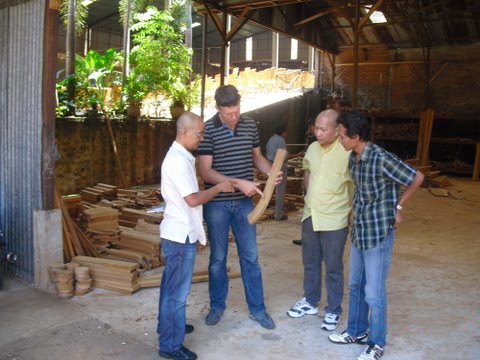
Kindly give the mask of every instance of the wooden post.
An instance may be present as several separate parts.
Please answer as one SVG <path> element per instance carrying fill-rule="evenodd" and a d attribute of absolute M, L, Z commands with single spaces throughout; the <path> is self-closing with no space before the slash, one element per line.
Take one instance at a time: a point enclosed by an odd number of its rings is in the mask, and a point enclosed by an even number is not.
<path fill-rule="evenodd" d="M 355 18 L 353 30 L 354 31 L 353 58 L 353 73 L 352 96 L 352 108 L 355 110 L 357 107 L 357 103 L 358 83 L 359 79 L 358 68 L 358 59 L 359 37 L 361 29 L 359 25 L 359 19 L 360 13 L 359 15 L 360 9 L 359 0 L 356 0 L 355 5 Z"/>
<path fill-rule="evenodd" d="M 54 156 L 55 152 L 55 108 L 56 104 L 55 91 L 55 86 L 56 80 L 54 68 L 56 63 L 57 49 L 58 21 L 59 13 L 58 8 L 59 4 L 56 1 L 46 2 L 45 15 L 45 25 L 43 43 L 43 81 L 42 86 L 43 90 L 42 105 L 42 152 L 41 156 L 42 176 L 42 206 L 43 210 L 49 210 L 54 209 L 54 178 L 55 160 Z"/>
<path fill-rule="evenodd" d="M 428 165 L 429 159 L 429 152 L 430 142 L 433 125 L 434 116 L 434 112 L 433 109 L 429 108 L 427 110 L 426 108 L 426 113 L 425 117 L 426 117 L 425 123 L 424 138 L 422 146 L 422 154 L 420 163 L 423 167 L 424 166 Z"/>
<path fill-rule="evenodd" d="M 205 101 L 206 81 L 206 76 L 207 76 L 206 72 L 207 62 L 206 58 L 207 50 L 207 42 L 208 20 L 208 16 L 206 13 L 203 17 L 202 36 L 202 52 L 201 69 L 202 75 L 201 73 L 202 78 L 201 87 L 202 87 L 201 92 L 201 106 L 200 104 L 201 112 L 202 119 L 204 115 Z"/>
<path fill-rule="evenodd" d="M 476 146 L 476 154 L 474 164 L 472 179 L 474 181 L 480 181 L 480 143 L 477 143 Z"/>

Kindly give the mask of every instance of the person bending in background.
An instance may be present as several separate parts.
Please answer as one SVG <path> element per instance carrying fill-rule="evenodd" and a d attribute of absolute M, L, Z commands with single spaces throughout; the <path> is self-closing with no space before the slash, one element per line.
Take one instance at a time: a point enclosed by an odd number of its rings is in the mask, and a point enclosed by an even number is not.
<path fill-rule="evenodd" d="M 284 210 L 284 198 L 286 189 L 287 179 L 287 174 L 288 152 L 281 169 L 284 175 L 282 180 L 275 188 L 275 209 L 274 220 L 287 220 L 288 216 Z M 267 159 L 273 163 L 275 156 L 278 149 L 287 149 L 286 145 L 287 131 L 286 124 L 280 122 L 275 128 L 275 132 L 269 140 L 266 145 Z"/>

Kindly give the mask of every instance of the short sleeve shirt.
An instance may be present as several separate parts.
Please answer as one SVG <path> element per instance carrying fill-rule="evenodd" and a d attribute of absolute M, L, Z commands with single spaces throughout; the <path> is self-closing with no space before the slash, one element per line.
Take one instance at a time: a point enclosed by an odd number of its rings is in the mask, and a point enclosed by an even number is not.
<path fill-rule="evenodd" d="M 404 162 L 395 155 L 372 143 L 367 144 L 358 162 L 353 151 L 350 156 L 349 163 L 350 172 L 356 187 L 353 206 L 354 210 L 354 223 L 352 231 L 352 242 L 360 250 L 370 249 L 380 244 L 385 238 L 395 221 L 396 207 L 398 203 L 401 185 L 408 186 L 412 183 L 416 175 L 416 169 Z"/>
<path fill-rule="evenodd" d="M 222 122 L 217 113 L 213 118 L 207 121 L 205 125 L 204 139 L 197 150 L 198 156 L 207 155 L 212 155 L 212 169 L 217 171 L 226 176 L 246 180 L 253 181 L 253 149 L 259 147 L 260 140 L 256 124 L 254 120 L 242 114 L 234 130 L 231 129 Z M 212 201 L 238 200 L 246 197 L 241 191 L 236 190 L 235 192 L 218 194 Z M 205 188 L 209 188 L 215 185 L 205 182 Z"/>
<path fill-rule="evenodd" d="M 198 241 L 205 246 L 206 238 L 203 226 L 203 219 L 202 206 L 190 207 L 184 198 L 190 194 L 198 192 L 199 190 L 195 166 L 195 159 L 192 154 L 175 140 L 168 152 L 161 166 L 161 193 L 166 203 L 166 207 L 164 213 L 164 217 L 160 225 L 160 236 L 165 239 L 181 243 L 185 243 L 188 235 L 190 243 Z"/>
<path fill-rule="evenodd" d="M 302 221 L 312 216 L 313 231 L 332 231 L 341 229 L 348 226 L 348 216 L 351 209 L 353 194 L 353 183 L 349 173 L 349 156 L 350 152 L 345 150 L 338 140 L 337 140 L 326 148 L 317 142 L 312 143 L 308 148 L 303 160 L 303 168 L 309 171 L 309 181 L 304 207 Z"/>

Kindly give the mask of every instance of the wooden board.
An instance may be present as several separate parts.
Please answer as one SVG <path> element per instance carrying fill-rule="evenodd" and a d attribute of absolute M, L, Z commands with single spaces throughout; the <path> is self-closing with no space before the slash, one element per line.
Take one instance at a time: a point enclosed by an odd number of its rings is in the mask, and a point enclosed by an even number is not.
<path fill-rule="evenodd" d="M 278 173 L 281 169 L 286 157 L 287 151 L 284 149 L 278 149 L 274 159 L 270 174 L 263 192 L 264 196 L 258 203 L 252 212 L 248 216 L 248 222 L 251 224 L 255 224 L 260 218 L 267 207 L 269 203 L 275 188 L 275 183 Z M 285 173 L 284 176 L 288 176 Z"/>

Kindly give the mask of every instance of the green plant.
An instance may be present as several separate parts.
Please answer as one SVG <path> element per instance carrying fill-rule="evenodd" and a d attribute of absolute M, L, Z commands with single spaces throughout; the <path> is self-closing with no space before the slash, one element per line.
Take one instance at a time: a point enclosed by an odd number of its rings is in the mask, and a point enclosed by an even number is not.
<path fill-rule="evenodd" d="M 198 104 L 200 100 L 201 88 L 201 79 L 197 74 L 193 80 L 185 83 L 179 83 L 175 85 L 172 94 L 171 101 L 172 105 L 182 104 L 186 106 L 187 110 L 191 110 L 193 106 Z"/>
<path fill-rule="evenodd" d="M 134 15 L 135 23 L 131 29 L 134 46 L 130 55 L 130 62 L 135 78 L 140 79 L 145 93 L 161 94 L 167 98 L 171 99 L 178 93 L 184 91 L 183 87 L 189 83 L 190 75 L 192 71 L 190 66 L 191 52 L 183 43 L 183 33 L 179 23 L 172 15 L 170 10 L 160 11 L 153 7 L 147 7 L 146 12 Z"/>
<path fill-rule="evenodd" d="M 105 104 L 105 99 L 108 88 L 112 88 L 121 84 L 121 72 L 115 69 L 121 64 L 122 59 L 122 55 L 114 49 L 108 49 L 102 54 L 91 49 L 84 58 L 77 54 L 76 61 L 76 71 L 75 75 L 76 87 L 76 102 L 77 108 L 88 109 L 88 108 L 95 109 L 99 108 L 103 111 L 107 111 L 111 104 Z"/>

